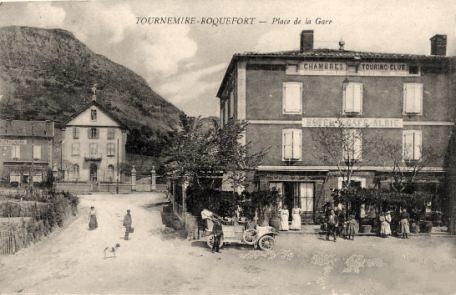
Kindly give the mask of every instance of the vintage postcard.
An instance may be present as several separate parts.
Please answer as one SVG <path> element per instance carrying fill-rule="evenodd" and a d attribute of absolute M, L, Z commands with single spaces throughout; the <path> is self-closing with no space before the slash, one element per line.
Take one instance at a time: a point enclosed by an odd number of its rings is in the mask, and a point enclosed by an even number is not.
<path fill-rule="evenodd" d="M 449 0 L 383 1 L 333 0 L 232 0 L 182 0 L 0 1 L 0 294 L 456 294 L 456 2 Z"/>

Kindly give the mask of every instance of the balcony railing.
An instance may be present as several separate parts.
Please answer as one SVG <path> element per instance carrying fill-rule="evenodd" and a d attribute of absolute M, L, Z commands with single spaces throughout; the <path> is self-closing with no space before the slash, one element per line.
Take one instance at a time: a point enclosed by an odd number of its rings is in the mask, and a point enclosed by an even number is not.
<path fill-rule="evenodd" d="M 88 153 L 84 155 L 85 160 L 101 160 L 102 158 L 102 153 Z"/>

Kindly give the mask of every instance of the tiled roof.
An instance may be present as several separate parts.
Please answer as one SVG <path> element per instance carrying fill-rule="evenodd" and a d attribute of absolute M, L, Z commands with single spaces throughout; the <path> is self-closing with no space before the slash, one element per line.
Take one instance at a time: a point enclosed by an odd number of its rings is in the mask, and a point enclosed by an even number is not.
<path fill-rule="evenodd" d="M 301 57 L 324 58 L 358 59 L 356 58 L 365 59 L 396 59 L 405 60 L 403 59 L 412 60 L 423 60 L 432 61 L 445 60 L 448 58 L 444 56 L 418 55 L 414 54 L 387 53 L 354 51 L 330 49 L 313 49 L 315 50 L 303 51 L 296 50 L 292 51 L 285 51 L 265 53 L 253 52 L 238 53 L 233 56 L 246 57 Z"/>
<path fill-rule="evenodd" d="M 40 137 L 54 137 L 54 123 L 51 121 L 35 121 L 13 120 L 0 120 L 0 136 L 24 136 L 31 137 L 29 136 Z"/>

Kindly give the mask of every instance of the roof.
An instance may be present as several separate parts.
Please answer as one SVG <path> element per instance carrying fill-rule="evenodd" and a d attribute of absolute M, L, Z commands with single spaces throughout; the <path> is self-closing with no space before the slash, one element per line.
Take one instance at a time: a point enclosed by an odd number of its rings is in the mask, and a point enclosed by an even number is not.
<path fill-rule="evenodd" d="M 110 118 L 119 124 L 122 129 L 128 129 L 126 125 L 121 121 L 109 110 L 106 107 L 95 100 L 91 100 L 91 101 L 83 106 L 77 111 L 71 115 L 68 119 L 63 122 L 62 125 L 66 125 L 72 120 L 88 109 L 93 106 L 97 107 L 107 114 Z"/>
<path fill-rule="evenodd" d="M 303 51 L 297 50 L 264 53 L 254 52 L 247 52 L 234 54 L 228 67 L 219 89 L 217 93 L 217 97 L 220 97 L 225 86 L 228 81 L 229 75 L 233 69 L 237 61 L 241 60 L 258 59 L 267 59 L 271 58 L 276 59 L 297 59 L 301 60 L 312 59 L 326 59 L 333 60 L 356 61 L 362 62 L 363 61 L 399 61 L 404 62 L 427 63 L 443 64 L 448 62 L 449 57 L 445 56 L 424 55 L 392 53 L 368 52 L 333 49 L 314 49 L 312 50 Z"/>
<path fill-rule="evenodd" d="M 32 137 L 46 137 L 50 138 L 54 137 L 54 121 L 36 121 L 14 120 L 0 120 L 0 136 L 9 136 Z"/>

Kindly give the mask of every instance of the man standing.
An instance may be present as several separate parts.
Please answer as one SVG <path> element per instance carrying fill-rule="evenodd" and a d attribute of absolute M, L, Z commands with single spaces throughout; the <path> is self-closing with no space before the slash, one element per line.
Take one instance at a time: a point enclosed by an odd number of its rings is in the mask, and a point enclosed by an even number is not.
<path fill-rule="evenodd" d="M 213 251 L 220 252 L 219 247 L 220 249 L 220 245 L 221 239 L 223 235 L 223 231 L 222 226 L 219 220 L 215 220 L 214 223 L 212 231 L 213 236 L 213 240 L 212 253 L 215 252 Z"/>
<path fill-rule="evenodd" d="M 329 215 L 327 219 L 327 226 L 326 239 L 329 240 L 329 236 L 332 235 L 335 243 L 336 241 L 336 233 L 337 221 L 337 217 L 334 211 L 335 210 L 331 210 Z"/>
<path fill-rule="evenodd" d="M 127 240 L 129 239 L 129 233 L 131 232 L 132 220 L 130 213 L 130 211 L 128 208 L 127 213 L 124 217 L 123 221 L 123 225 L 125 228 L 125 235 L 124 239 Z"/>

